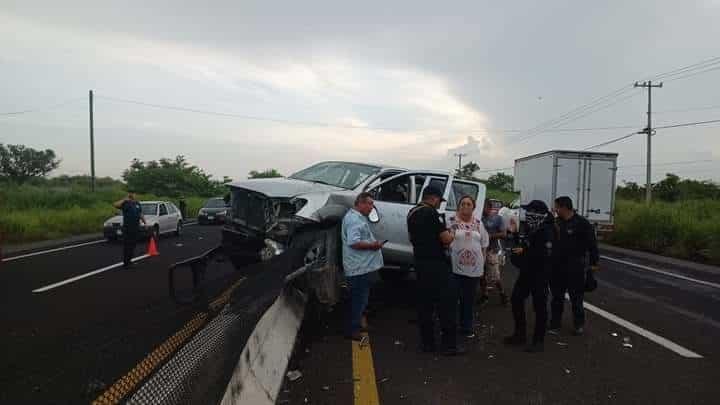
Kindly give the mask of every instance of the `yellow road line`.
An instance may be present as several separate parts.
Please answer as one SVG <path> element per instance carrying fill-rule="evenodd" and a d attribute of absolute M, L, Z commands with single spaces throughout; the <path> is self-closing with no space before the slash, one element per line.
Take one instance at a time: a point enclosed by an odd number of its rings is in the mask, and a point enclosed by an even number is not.
<path fill-rule="evenodd" d="M 130 371 L 118 380 L 92 403 L 94 405 L 117 404 L 130 393 L 134 392 L 138 385 L 152 373 L 172 355 L 201 328 L 207 323 L 209 317 L 207 312 L 200 312 L 171 337 L 165 341 L 148 355 Z M 236 282 L 208 305 L 212 310 L 216 310 L 225 305 L 234 289 L 238 287 L 246 278 L 242 278 Z"/>
<path fill-rule="evenodd" d="M 367 333 L 363 333 L 364 338 L 362 342 L 352 341 L 352 358 L 354 389 L 354 405 L 379 405 L 379 398 L 376 383 L 376 378 L 373 363 L 371 346 Z"/>

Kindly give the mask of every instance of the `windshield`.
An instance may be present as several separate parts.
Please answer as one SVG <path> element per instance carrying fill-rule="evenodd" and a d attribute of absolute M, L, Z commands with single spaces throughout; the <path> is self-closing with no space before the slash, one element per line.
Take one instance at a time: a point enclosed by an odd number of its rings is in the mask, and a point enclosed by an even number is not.
<path fill-rule="evenodd" d="M 337 162 L 323 162 L 310 167 L 294 174 L 289 178 L 323 183 L 347 189 L 352 189 L 356 187 L 371 176 L 377 174 L 381 169 L 375 166 L 351 163 Z"/>
<path fill-rule="evenodd" d="M 226 206 L 224 200 L 220 198 L 215 198 L 217 199 L 211 199 L 205 202 L 204 208 L 225 208 Z"/>
<path fill-rule="evenodd" d="M 142 214 L 145 215 L 157 215 L 157 210 L 158 204 L 156 203 L 141 203 L 142 210 Z"/>

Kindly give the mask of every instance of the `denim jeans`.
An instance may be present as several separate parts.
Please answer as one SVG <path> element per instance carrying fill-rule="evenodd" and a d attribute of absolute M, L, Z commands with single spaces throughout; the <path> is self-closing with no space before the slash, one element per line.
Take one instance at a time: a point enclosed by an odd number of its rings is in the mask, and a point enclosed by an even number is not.
<path fill-rule="evenodd" d="M 350 290 L 350 297 L 349 316 L 346 328 L 346 333 L 349 335 L 359 332 L 361 325 L 361 319 L 368 303 L 370 288 L 370 273 L 359 275 L 346 277 L 347 282 Z"/>

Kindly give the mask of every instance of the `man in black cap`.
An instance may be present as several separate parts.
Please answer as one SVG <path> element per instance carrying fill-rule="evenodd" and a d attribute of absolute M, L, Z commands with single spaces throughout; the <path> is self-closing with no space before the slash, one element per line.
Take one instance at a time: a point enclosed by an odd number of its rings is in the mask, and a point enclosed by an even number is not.
<path fill-rule="evenodd" d="M 139 228 L 140 222 L 146 224 L 141 205 L 137 200 L 134 191 L 129 190 L 127 197 L 114 203 L 113 206 L 122 211 L 123 221 L 122 229 L 123 235 L 123 265 L 126 269 L 132 266 L 132 260 L 140 229 Z"/>
<path fill-rule="evenodd" d="M 571 198 L 563 195 L 555 200 L 557 238 L 554 253 L 554 264 L 550 284 L 552 295 L 552 316 L 550 326 L 551 332 L 556 333 L 560 330 L 566 292 L 569 296 L 573 313 L 574 329 L 574 335 L 584 335 L 585 313 L 583 303 L 585 287 L 586 268 L 589 260 L 592 271 L 597 271 L 599 258 L 596 236 L 595 231 L 589 221 L 575 212 Z"/>
<path fill-rule="evenodd" d="M 526 348 L 527 352 L 542 352 L 544 348 L 544 340 L 548 318 L 547 309 L 548 281 L 551 269 L 554 234 L 553 218 L 544 202 L 537 200 L 533 200 L 529 204 L 521 206 L 525 211 L 525 220 L 521 227 L 521 236 L 512 250 L 511 261 L 519 270 L 519 275 L 514 285 L 511 298 L 513 316 L 515 323 L 515 330 L 513 335 L 504 338 L 504 343 L 511 345 L 524 345 L 527 339 L 526 330 L 525 299 L 532 294 L 533 308 L 536 316 L 532 344 Z"/>
<path fill-rule="evenodd" d="M 447 248 L 453 242 L 453 236 L 447 229 L 446 225 L 437 210 L 445 199 L 441 190 L 430 185 L 423 192 L 421 202 L 408 213 L 407 222 L 410 240 L 413 245 L 418 294 L 417 305 L 422 348 L 424 352 L 436 352 L 434 328 L 434 314 L 437 310 L 441 325 L 442 354 L 455 355 L 464 353 L 464 349 L 458 347 L 456 331 L 457 293 Z"/>

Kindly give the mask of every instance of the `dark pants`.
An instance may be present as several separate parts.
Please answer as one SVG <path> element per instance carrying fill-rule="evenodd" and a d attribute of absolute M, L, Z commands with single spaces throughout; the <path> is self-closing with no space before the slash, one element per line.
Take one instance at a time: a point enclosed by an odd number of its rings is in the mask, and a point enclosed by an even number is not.
<path fill-rule="evenodd" d="M 474 305 L 479 277 L 471 277 L 455 274 L 454 275 L 459 293 L 459 322 L 461 331 L 466 334 L 471 333 L 473 329 L 473 325 Z"/>
<path fill-rule="evenodd" d="M 418 283 L 417 293 L 418 291 L 417 305 L 420 335 L 423 348 L 427 350 L 436 348 L 434 315 L 436 311 L 440 320 L 442 336 L 442 344 L 444 349 L 453 349 L 457 347 L 456 324 L 457 292 L 455 280 L 451 272 L 451 265 L 443 260 L 432 260 L 416 259 L 415 266 Z"/>
<path fill-rule="evenodd" d="M 534 343 L 543 342 L 547 326 L 548 313 L 547 312 L 547 305 L 548 285 L 547 278 L 542 275 L 530 273 L 535 269 L 531 269 L 527 271 L 521 271 L 519 276 L 514 285 L 511 298 L 513 315 L 515 323 L 515 335 L 526 337 L 526 325 L 525 300 L 532 295 L 533 308 L 536 316 L 533 338 Z"/>
<path fill-rule="evenodd" d="M 345 277 L 350 288 L 350 302 L 349 315 L 346 328 L 346 334 L 351 335 L 360 331 L 361 325 L 361 319 L 368 303 L 370 288 L 370 273 L 365 274 Z"/>
<path fill-rule="evenodd" d="M 574 325 L 576 328 L 585 326 L 585 313 L 583 304 L 585 277 L 585 270 L 583 264 L 569 266 L 565 265 L 555 266 L 551 275 L 550 284 L 552 295 L 552 313 L 551 328 L 558 328 L 561 326 L 566 292 L 569 295 L 573 314 Z"/>
<path fill-rule="evenodd" d="M 133 227 L 123 226 L 123 262 L 124 266 L 129 266 L 134 255 L 135 246 L 137 242 L 139 231 L 139 227 Z"/>

